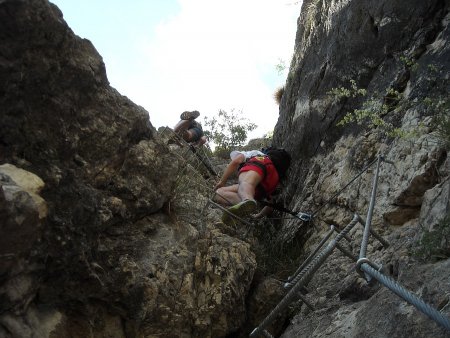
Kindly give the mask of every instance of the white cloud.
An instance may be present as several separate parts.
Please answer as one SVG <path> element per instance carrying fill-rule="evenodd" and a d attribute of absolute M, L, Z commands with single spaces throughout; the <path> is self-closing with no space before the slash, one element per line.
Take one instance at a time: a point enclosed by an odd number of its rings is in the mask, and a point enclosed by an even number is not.
<path fill-rule="evenodd" d="M 280 0 L 231 0 L 227 1 L 207 0 L 179 0 L 181 11 L 158 26 L 152 34 L 143 31 L 141 36 L 134 37 L 140 42 L 141 51 L 135 57 L 132 67 L 135 71 L 127 74 L 122 70 L 115 70 L 107 63 L 108 75 L 113 86 L 149 111 L 151 123 L 156 127 L 168 124 L 171 128 L 178 121 L 180 113 L 186 110 L 199 110 L 203 116 L 216 115 L 219 109 L 230 110 L 234 108 L 243 111 L 244 115 L 260 127 L 251 136 L 260 136 L 274 127 L 278 117 L 278 107 L 273 100 L 273 93 L 278 86 L 284 85 L 285 75 L 278 76 L 275 67 L 281 58 L 289 65 L 295 41 L 296 19 L 300 11 L 300 5 L 290 6 Z"/>

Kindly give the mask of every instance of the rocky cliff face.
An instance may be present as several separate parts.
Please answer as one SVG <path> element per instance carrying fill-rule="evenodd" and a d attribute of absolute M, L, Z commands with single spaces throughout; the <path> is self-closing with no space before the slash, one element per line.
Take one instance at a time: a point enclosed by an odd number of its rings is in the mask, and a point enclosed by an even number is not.
<path fill-rule="evenodd" d="M 356 212 L 366 217 L 372 185 L 374 165 L 345 188 L 379 153 L 394 164 L 382 163 L 372 226 L 391 243 L 387 249 L 371 237 L 366 257 L 383 266 L 382 270 L 446 315 L 450 314 L 449 253 L 449 234 L 442 221 L 450 208 L 450 167 L 446 149 L 438 143 L 432 117 L 448 113 L 449 71 L 449 1 L 305 1 L 300 18 L 295 51 L 281 104 L 274 142 L 290 150 L 295 159 L 282 197 L 287 208 L 315 213 L 312 224 L 289 218 L 275 224 L 265 220 L 252 231 L 229 228 L 217 222 L 220 212 L 205 207 L 213 185 L 210 175 L 187 149 L 167 144 L 172 132 L 165 128 L 157 132 L 150 123 L 148 113 L 109 86 L 104 64 L 92 44 L 73 34 L 58 8 L 45 0 L 0 0 L 0 225 L 0 337 L 208 337 L 247 336 L 285 295 L 281 281 L 291 275 L 332 224 L 341 229 Z M 354 262 L 335 252 L 307 285 L 306 298 L 314 310 L 297 301 L 267 328 L 271 333 L 285 337 L 387 337 L 447 336 L 443 328 L 377 283 L 368 283 L 354 271 Z M 376 111 L 384 122 L 368 128 L 352 124 L 337 128 L 336 123 L 355 108 L 372 117 Z M 430 229 L 441 235 L 441 240 L 432 242 L 439 250 L 418 245 Z M 357 255 L 363 228 L 355 227 L 348 245 Z M 417 131 L 412 138 L 388 136 L 392 128 Z M 431 254 L 426 262 L 413 253 L 421 250 Z"/>
<path fill-rule="evenodd" d="M 296 48 L 282 101 L 275 137 L 277 143 L 292 151 L 295 161 L 284 197 L 291 209 L 315 213 L 315 227 L 296 221 L 285 222 L 277 240 L 293 249 L 300 245 L 308 254 L 332 224 L 341 228 L 348 223 L 355 212 L 365 217 L 368 211 L 375 166 L 360 176 L 362 170 L 380 154 L 394 163 L 381 166 L 372 224 L 391 244 L 386 248 L 373 238 L 369 242 L 368 258 L 384 266 L 387 274 L 411 290 L 448 316 L 450 311 L 449 301 L 448 254 L 431 264 L 422 262 L 413 253 L 419 251 L 422 236 L 449 213 L 449 163 L 447 151 L 438 144 L 435 129 L 432 122 L 434 115 L 449 115 L 449 1 L 364 1 L 304 1 L 296 39 Z M 363 337 L 401 337 L 448 336 L 444 329 L 385 288 L 367 283 L 351 269 L 356 265 L 339 253 L 334 253 L 310 282 L 308 298 L 316 310 L 303 307 L 282 337 Z M 337 128 L 336 123 L 356 108 L 360 114 L 381 116 L 384 122 L 372 126 L 366 121 L 361 126 L 353 122 Z M 363 228 L 358 227 L 353 231 L 350 246 L 358 256 Z M 448 253 L 448 236 L 441 233 L 440 240 L 428 245 L 435 247 L 444 246 L 442 250 Z M 401 138 L 389 137 L 392 128 L 405 132 Z M 357 94 L 360 89 L 366 90 L 365 96 Z M 405 135 L 412 131 L 416 132 L 411 138 Z M 341 88 L 349 89 L 346 95 Z"/>
<path fill-rule="evenodd" d="M 205 228 L 201 232 L 199 219 L 175 217 L 170 207 L 174 205 L 180 210 L 191 209 L 198 216 L 202 209 L 198 206 L 191 208 L 192 199 L 178 200 L 175 195 L 180 193 L 180 170 L 187 168 L 183 158 L 171 151 L 150 123 L 148 113 L 109 86 L 102 59 L 90 42 L 75 36 L 65 22 L 59 8 L 44 0 L 0 1 L 0 219 L 0 337 L 52 337 L 223 336 L 240 326 L 245 317 L 245 296 L 252 280 L 255 263 L 248 244 Z"/>

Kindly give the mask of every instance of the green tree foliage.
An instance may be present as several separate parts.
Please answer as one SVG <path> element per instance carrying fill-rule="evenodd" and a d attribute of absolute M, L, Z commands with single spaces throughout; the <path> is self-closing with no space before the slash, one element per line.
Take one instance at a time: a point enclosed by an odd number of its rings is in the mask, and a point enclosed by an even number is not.
<path fill-rule="evenodd" d="M 370 98 L 364 101 L 361 109 L 356 109 L 350 112 L 347 112 L 343 118 L 337 123 L 337 126 L 344 126 L 353 123 L 365 126 L 371 129 L 378 128 L 379 131 L 384 134 L 391 137 L 410 138 L 417 136 L 418 130 L 423 126 L 420 124 L 417 129 L 406 130 L 402 128 L 397 128 L 382 118 L 385 116 L 403 99 L 402 94 L 392 88 L 388 88 L 384 94 Z M 338 87 L 340 88 L 333 88 L 328 94 L 334 97 L 335 100 L 339 100 L 343 98 L 349 98 L 366 97 L 367 91 L 362 88 L 358 88 L 354 80 L 350 80 L 351 88 Z"/>
<path fill-rule="evenodd" d="M 281 74 L 285 71 L 286 67 L 285 61 L 283 59 L 279 58 L 279 62 L 275 67 L 277 71 L 278 75 L 283 75 Z"/>
<path fill-rule="evenodd" d="M 218 153 L 228 152 L 238 147 L 243 146 L 247 139 L 248 132 L 253 131 L 258 126 L 242 116 L 242 111 L 235 111 L 233 108 L 230 113 L 220 109 L 218 115 L 211 118 L 205 117 L 204 120 L 204 134 L 216 145 L 215 152 Z"/>
<path fill-rule="evenodd" d="M 413 102 L 403 97 L 403 95 L 393 88 L 387 88 L 386 92 L 382 94 L 375 92 L 368 98 L 366 89 L 358 87 L 355 80 L 350 80 L 350 87 L 344 87 L 334 88 L 327 93 L 332 96 L 336 102 L 346 98 L 366 99 L 362 102 L 361 108 L 346 113 L 344 117 L 336 124 L 339 126 L 344 126 L 351 123 L 356 123 L 371 129 L 377 128 L 379 132 L 388 136 L 408 139 L 412 139 L 416 137 L 426 129 L 422 119 L 417 126 L 407 128 L 397 128 L 385 118 L 391 111 L 400 112 L 407 109 L 414 104 L 421 110 L 423 116 L 433 116 L 431 127 L 435 131 L 434 135 L 437 143 L 444 148 L 450 149 L 450 102 L 447 91 L 441 89 L 435 84 L 439 81 L 439 74 L 445 74 L 443 67 L 435 64 L 428 64 L 424 71 L 422 78 L 426 81 L 426 85 L 434 89 L 429 93 L 431 97 L 426 97 L 422 100 L 418 99 Z M 400 56 L 399 60 L 408 71 L 415 72 L 418 70 L 419 66 L 415 60 L 406 56 Z M 442 87 L 446 88 L 447 79 L 443 78 L 444 83 Z"/>

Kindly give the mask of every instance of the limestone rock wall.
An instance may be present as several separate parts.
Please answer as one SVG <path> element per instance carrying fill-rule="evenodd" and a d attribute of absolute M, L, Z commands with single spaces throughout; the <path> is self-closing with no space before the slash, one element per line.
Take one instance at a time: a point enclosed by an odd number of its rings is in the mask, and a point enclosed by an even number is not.
<path fill-rule="evenodd" d="M 369 243 L 368 258 L 384 266 L 385 272 L 448 316 L 450 312 L 450 285 L 448 281 L 448 255 L 432 263 L 422 262 L 414 253 L 424 232 L 434 227 L 450 212 L 448 151 L 439 144 L 432 116 L 448 114 L 449 72 L 449 1 L 313 1 L 304 1 L 299 21 L 295 51 L 280 108 L 280 114 L 274 137 L 275 141 L 292 152 L 294 159 L 284 197 L 290 209 L 315 213 L 315 226 L 295 220 L 285 221 L 276 239 L 288 251 L 301 246 L 304 256 L 298 256 L 298 265 L 316 245 L 332 224 L 340 228 L 348 223 L 355 212 L 366 218 L 375 170 L 374 165 L 346 188 L 341 190 L 380 154 L 394 164 L 382 163 L 372 224 L 392 245 L 386 249 L 372 238 Z M 402 337 L 447 336 L 443 328 L 385 288 L 367 284 L 354 270 L 354 262 L 335 252 L 307 286 L 310 291 L 307 297 L 316 308 L 312 312 L 303 305 L 282 337 L 385 337 L 389 336 Z M 395 138 L 385 133 L 382 127 L 352 124 L 339 127 L 335 125 L 347 113 L 357 109 L 371 111 L 376 102 L 389 106 L 380 116 L 385 121 L 414 135 Z M 337 98 L 329 93 L 334 88 L 352 88 L 351 80 L 357 89 L 366 89 L 367 94 Z M 351 234 L 354 239 L 350 246 L 358 256 L 363 228 L 358 226 Z M 387 95 L 389 88 L 398 91 L 395 102 Z"/>
<path fill-rule="evenodd" d="M 168 147 L 150 123 L 149 113 L 109 86 L 104 63 L 90 41 L 77 37 L 66 24 L 59 9 L 46 0 L 0 0 L 0 317 L 0 337 L 138 337 L 150 336 L 169 337 L 223 337 L 237 329 L 245 319 L 245 300 L 255 269 L 255 260 L 248 244 L 216 231 L 210 222 L 200 222 L 201 206 L 195 201 L 206 198 L 199 193 L 179 198 L 186 191 L 179 185 L 186 184 L 185 169 L 189 167 L 183 157 Z M 193 213 L 183 218 L 179 210 Z"/>

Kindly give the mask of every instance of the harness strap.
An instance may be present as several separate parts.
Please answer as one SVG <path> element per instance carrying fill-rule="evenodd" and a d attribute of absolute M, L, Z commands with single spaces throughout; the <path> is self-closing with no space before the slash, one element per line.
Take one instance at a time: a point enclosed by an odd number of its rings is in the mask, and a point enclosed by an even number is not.
<path fill-rule="evenodd" d="M 266 178 L 267 174 L 266 164 L 262 163 L 258 161 L 253 161 L 252 159 L 260 156 L 255 156 L 253 157 L 252 157 L 247 160 L 239 165 L 238 170 L 239 172 L 240 170 L 240 169 L 246 165 L 251 165 L 259 167 L 262 171 L 263 172 L 263 176 L 262 181 Z"/>
<path fill-rule="evenodd" d="M 258 167 L 263 171 L 263 177 L 261 181 L 262 181 L 266 178 L 267 174 L 267 172 L 266 165 L 258 161 L 252 161 L 248 160 L 250 161 L 244 163 L 244 164 L 251 165 Z"/>
<path fill-rule="evenodd" d="M 260 183 L 256 187 L 259 192 L 259 195 L 263 197 L 267 197 L 267 193 L 261 183 L 264 181 L 267 175 L 267 171 L 266 164 L 262 163 L 258 161 L 253 161 L 252 159 L 260 156 L 255 156 L 250 158 L 246 161 L 240 164 L 238 171 L 243 167 L 246 165 L 252 165 L 257 167 L 261 169 L 263 173 L 263 177 Z M 273 166 L 273 163 L 268 163 L 268 164 L 272 164 Z"/>

